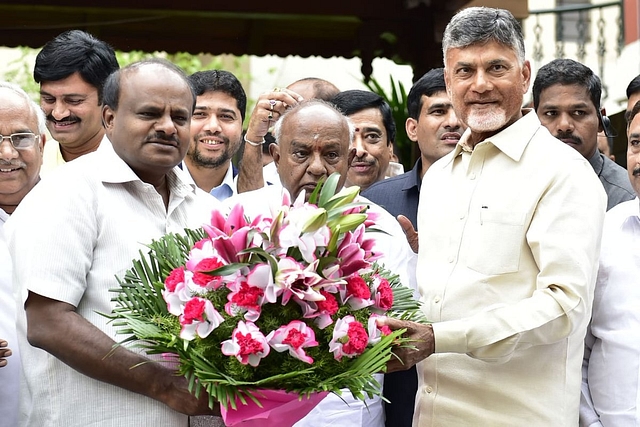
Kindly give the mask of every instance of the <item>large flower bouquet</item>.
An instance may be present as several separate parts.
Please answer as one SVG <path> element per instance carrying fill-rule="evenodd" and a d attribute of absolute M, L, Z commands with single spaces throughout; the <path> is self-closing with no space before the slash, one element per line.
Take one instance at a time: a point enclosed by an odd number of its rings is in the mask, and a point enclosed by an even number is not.
<path fill-rule="evenodd" d="M 197 230 L 186 230 L 184 235 L 170 234 L 148 245 L 150 251 L 136 260 L 114 291 L 116 307 L 111 315 L 120 333 L 128 335 L 123 342 L 142 347 L 148 354 L 158 354 L 177 363 L 178 372 L 188 378 L 192 392 L 199 394 L 203 388 L 210 396 L 210 405 L 220 402 L 224 412 L 250 404 L 262 406 L 267 396 L 263 390 L 281 390 L 298 399 L 322 392 L 340 393 L 345 387 L 359 400 L 381 394 L 380 386 L 373 375 L 384 371 L 394 345 L 408 345 L 402 330 L 394 331 L 378 327 L 376 319 L 382 316 L 424 321 L 411 289 L 401 286 L 399 277 L 375 262 L 381 255 L 374 252 L 375 215 L 367 212 L 367 206 L 356 201 L 358 187 L 346 188 L 336 194 L 337 175 L 333 175 L 304 202 L 304 193 L 292 204 L 286 192 L 280 205 L 272 209 L 271 215 L 246 218 L 242 205 L 236 205 L 228 215 L 214 210 L 210 223 Z"/>

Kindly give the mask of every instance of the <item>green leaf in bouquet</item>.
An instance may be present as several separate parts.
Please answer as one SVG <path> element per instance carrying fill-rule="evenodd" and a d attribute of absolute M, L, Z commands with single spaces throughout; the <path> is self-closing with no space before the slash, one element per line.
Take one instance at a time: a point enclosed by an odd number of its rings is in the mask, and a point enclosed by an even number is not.
<path fill-rule="evenodd" d="M 340 173 L 334 172 L 324 181 L 320 181 L 314 190 L 309 200 L 311 203 L 323 208 L 326 208 L 326 203 L 331 197 L 335 195 L 340 177 Z"/>
<path fill-rule="evenodd" d="M 353 203 L 356 198 L 359 194 L 360 188 L 356 186 L 349 187 L 345 187 L 336 194 L 330 197 L 322 206 L 324 208 L 329 211 L 343 206 L 349 204 Z"/>
<path fill-rule="evenodd" d="M 345 233 L 349 231 L 353 231 L 367 219 L 367 215 L 363 213 L 353 214 L 343 215 L 331 220 L 326 223 L 331 230 L 335 230 L 338 226 L 341 233 Z"/>

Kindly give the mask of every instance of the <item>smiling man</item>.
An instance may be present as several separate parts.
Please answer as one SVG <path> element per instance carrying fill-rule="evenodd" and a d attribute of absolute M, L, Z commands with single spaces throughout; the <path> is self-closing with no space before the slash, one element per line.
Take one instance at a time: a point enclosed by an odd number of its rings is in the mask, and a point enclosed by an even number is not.
<path fill-rule="evenodd" d="M 541 123 L 558 139 L 578 151 L 590 164 L 600 180 L 607 194 L 608 199 L 607 210 L 620 203 L 635 198 L 635 194 L 629 182 L 625 169 L 620 166 L 598 150 L 598 132 L 605 130 L 602 122 L 607 119 L 600 105 L 601 91 L 601 81 L 587 66 L 570 59 L 556 59 L 540 68 L 533 85 L 534 107 Z"/>
<path fill-rule="evenodd" d="M 81 30 L 72 30 L 63 33 L 46 43 L 36 57 L 34 71 L 34 80 L 40 84 L 40 104 L 46 115 L 48 128 L 53 138 L 45 145 L 44 160 L 42 171 L 43 175 L 59 165 L 96 150 L 104 135 L 101 112 L 102 108 L 102 87 L 107 77 L 119 67 L 114 51 L 108 44 Z"/>
<path fill-rule="evenodd" d="M 45 119 L 42 110 L 29 97 L 22 89 L 10 83 L 0 81 L 0 133 L 3 139 L 0 143 L 0 227 L 6 221 L 29 191 L 41 180 L 39 175 L 43 156 L 43 149 L 46 139 Z"/>
<path fill-rule="evenodd" d="M 232 159 L 239 149 L 242 141 L 242 126 L 246 109 L 246 94 L 237 78 L 230 72 L 218 70 L 195 72 L 189 77 L 197 96 L 195 109 L 191 122 L 191 140 L 184 165 L 198 187 L 211 194 L 219 200 L 223 200 L 237 193 L 237 187 L 234 181 L 237 171 L 232 163 Z"/>
<path fill-rule="evenodd" d="M 426 326 L 388 319 L 384 322 L 394 329 L 408 327 L 417 349 L 402 348 L 397 351 L 405 365 L 392 358 L 388 369 L 406 368 L 418 361 L 419 385 L 413 426 L 512 426 L 524 424 L 539 426 L 578 426 L 583 344 L 590 313 L 606 199 L 604 191 L 585 158 L 567 146 L 558 142 L 541 124 L 535 112 L 521 109 L 523 98 L 530 85 L 531 67 L 525 56 L 523 35 L 518 21 L 506 10 L 473 6 L 457 13 L 446 27 L 442 41 L 446 86 L 457 118 L 468 126 L 454 150 L 429 168 L 423 179 L 418 210 L 419 253 L 416 274 L 425 316 L 433 323 Z"/>
<path fill-rule="evenodd" d="M 355 135 L 353 142 L 353 146 L 356 150 L 354 159 L 350 162 L 347 177 L 346 186 L 358 185 L 363 191 L 373 183 L 384 179 L 391 160 L 393 156 L 393 145 L 395 138 L 396 128 L 390 107 L 382 97 L 370 91 L 358 90 L 350 90 L 339 93 L 331 100 L 343 114 L 347 116 L 354 125 Z"/>
<path fill-rule="evenodd" d="M 109 314 L 113 307 L 109 290 L 118 287 L 117 277 L 122 277 L 146 244 L 170 232 L 181 232 L 188 227 L 197 227 L 208 220 L 217 201 L 188 181 L 178 166 L 189 146 L 189 129 L 195 98 L 189 80 L 178 67 L 164 60 L 149 60 L 123 68 L 109 77 L 105 83 L 103 117 L 107 133 L 98 150 L 66 164 L 38 184 L 25 198 L 5 226 L 13 259 L 17 303 L 25 309 L 18 317 L 18 340 L 24 363 L 23 375 L 26 386 L 21 388 L 21 426 L 60 426 L 77 427 L 144 426 L 173 427 L 188 426 L 188 415 L 211 414 L 204 395 L 198 400 L 188 392 L 186 380 L 171 367 L 160 363 L 150 363 L 146 356 L 114 344 L 124 338 L 116 333 L 117 328 L 101 313 Z M 30 402 L 48 402 L 30 406 Z"/>

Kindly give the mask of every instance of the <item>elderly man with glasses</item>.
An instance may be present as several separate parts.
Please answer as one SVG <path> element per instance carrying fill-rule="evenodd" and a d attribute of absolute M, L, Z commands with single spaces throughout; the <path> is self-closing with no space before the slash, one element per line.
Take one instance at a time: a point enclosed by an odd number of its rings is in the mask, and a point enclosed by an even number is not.
<path fill-rule="evenodd" d="M 11 278 L 12 274 L 10 255 L 7 247 L 3 230 L 5 222 L 16 207 L 39 180 L 39 173 L 43 158 L 42 153 L 45 137 L 45 116 L 39 106 L 33 102 L 23 90 L 10 83 L 0 82 L 0 267 L 0 319 L 0 394 L 0 410 L 2 425 L 13 426 L 17 425 L 20 376 L 21 365 L 16 333 L 16 308 L 12 296 Z"/>
<path fill-rule="evenodd" d="M 0 82 L 0 134 L 2 138 L 0 142 L 0 225 L 4 223 L 27 193 L 34 187 L 39 180 L 39 174 L 43 159 L 43 148 L 46 137 L 45 116 L 40 107 L 32 101 L 24 91 L 15 85 L 5 82 Z"/>

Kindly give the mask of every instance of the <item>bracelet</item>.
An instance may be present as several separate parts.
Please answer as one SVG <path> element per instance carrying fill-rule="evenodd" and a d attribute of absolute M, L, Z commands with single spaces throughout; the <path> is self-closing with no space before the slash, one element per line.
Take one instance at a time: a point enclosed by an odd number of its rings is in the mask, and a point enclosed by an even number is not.
<path fill-rule="evenodd" d="M 263 136 L 262 141 L 258 142 L 253 142 L 247 139 L 246 135 L 245 133 L 244 140 L 244 141 L 252 146 L 257 147 L 263 145 L 265 142 L 265 140 Z"/>

